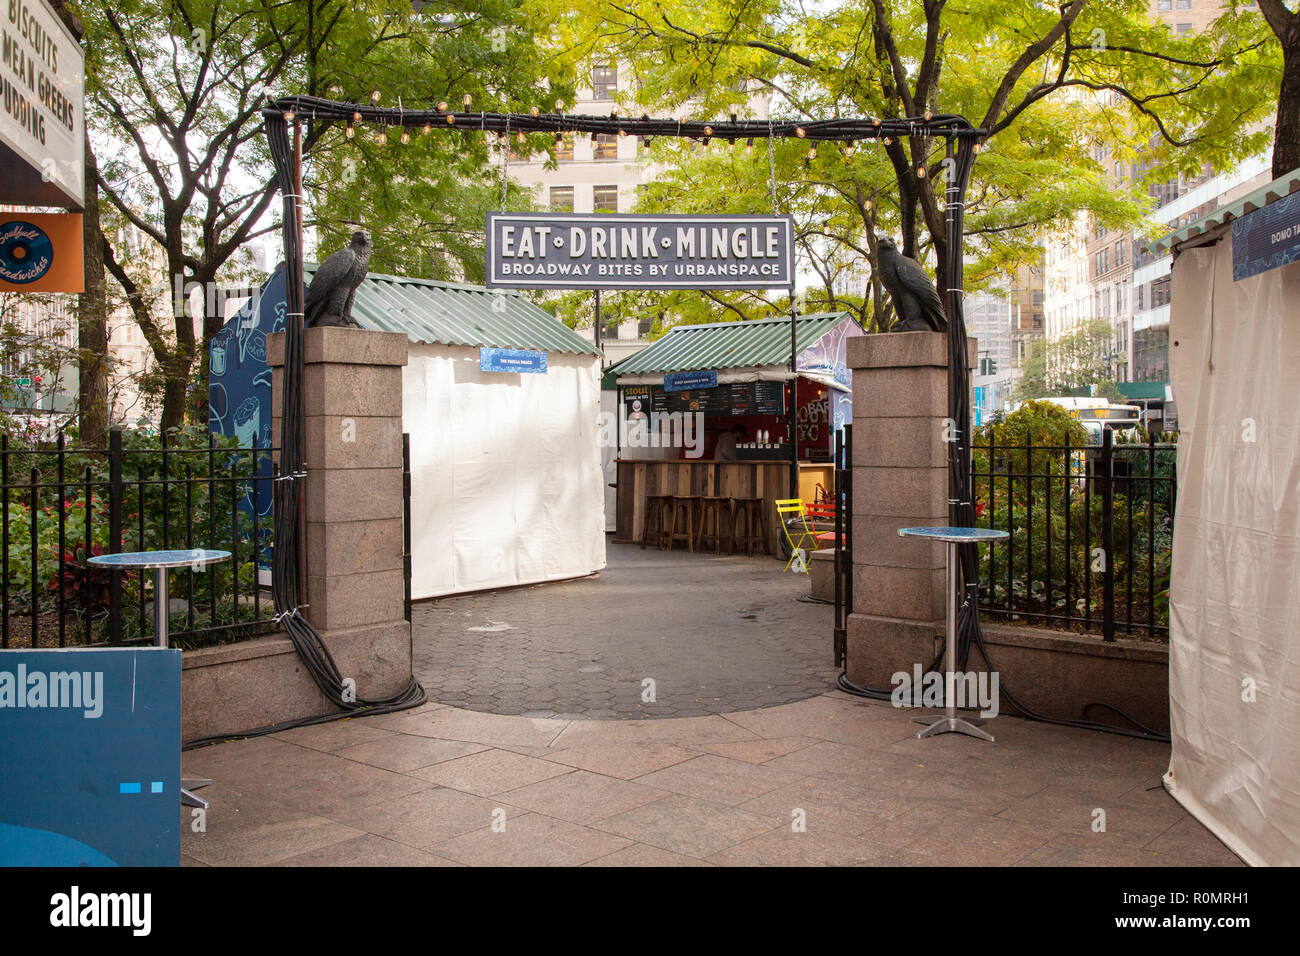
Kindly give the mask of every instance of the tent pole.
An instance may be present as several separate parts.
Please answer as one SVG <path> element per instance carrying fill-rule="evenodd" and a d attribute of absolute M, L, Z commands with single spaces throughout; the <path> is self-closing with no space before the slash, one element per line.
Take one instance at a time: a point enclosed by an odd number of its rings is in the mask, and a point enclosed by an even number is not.
<path fill-rule="evenodd" d="M 787 410 L 787 419 L 788 439 L 791 445 L 790 456 L 789 498 L 799 497 L 799 481 L 797 425 L 798 391 L 797 366 L 797 308 L 795 298 L 795 289 L 792 283 L 790 291 L 791 305 L 790 320 L 790 360 L 791 382 L 790 404 Z"/>

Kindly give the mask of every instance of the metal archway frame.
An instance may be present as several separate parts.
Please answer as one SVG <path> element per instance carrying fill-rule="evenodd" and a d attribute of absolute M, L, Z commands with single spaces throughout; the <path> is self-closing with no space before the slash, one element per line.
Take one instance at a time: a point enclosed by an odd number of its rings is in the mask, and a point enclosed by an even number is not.
<path fill-rule="evenodd" d="M 520 114 L 448 109 L 447 103 L 429 111 L 382 107 L 303 96 L 286 96 L 271 101 L 262 111 L 283 205 L 286 288 L 286 340 L 281 429 L 281 479 L 276 485 L 274 596 L 278 615 L 290 615 L 302 604 L 299 562 L 303 545 L 297 518 L 302 500 L 303 472 L 301 413 L 303 302 L 303 257 L 298 227 L 301 205 L 300 155 L 290 144 L 289 127 L 306 121 L 420 130 L 421 134 L 452 130 L 515 134 L 578 132 L 691 138 L 707 142 L 776 138 L 850 142 L 919 136 L 940 137 L 946 140 L 945 179 L 946 257 L 939 265 L 948 295 L 948 408 L 953 434 L 949 450 L 949 508 L 951 525 L 965 527 L 975 524 L 971 488 L 970 377 L 966 362 L 966 333 L 962 295 L 964 264 L 964 205 L 977 145 L 988 134 L 959 115 L 934 115 L 921 118 L 837 118 L 823 121 L 765 120 L 690 121 L 665 118 L 531 112 Z M 966 598 L 962 611 L 973 621 L 978 599 L 976 548 L 962 547 L 962 567 Z"/>

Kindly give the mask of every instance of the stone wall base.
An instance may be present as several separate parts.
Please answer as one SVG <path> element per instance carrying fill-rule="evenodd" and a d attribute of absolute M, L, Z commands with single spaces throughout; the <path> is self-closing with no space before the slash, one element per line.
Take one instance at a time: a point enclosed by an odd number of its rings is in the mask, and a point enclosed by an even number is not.
<path fill-rule="evenodd" d="M 1029 708 L 1053 717 L 1084 720 L 1083 707 L 1096 701 L 1120 709 L 1153 730 L 1169 732 L 1168 693 L 1168 646 L 1122 639 L 1106 644 L 1100 638 L 1043 629 L 984 623 L 981 629 L 998 671 L 999 681 Z M 879 689 L 892 689 L 891 676 L 899 670 L 910 674 L 917 663 L 928 667 L 942 647 L 944 621 L 922 622 L 854 614 L 849 617 L 847 638 L 848 678 L 854 683 Z M 1101 707 L 1092 709 L 1086 719 L 1123 725 L 1123 719 Z M 969 669 L 978 672 L 988 669 L 977 651 L 972 652 Z M 1003 713 L 1017 713 L 1004 699 Z"/>
<path fill-rule="evenodd" d="M 234 735 L 263 726 L 340 712 L 315 686 L 288 637 L 282 633 L 245 642 L 184 652 L 182 669 L 182 740 L 219 735 Z M 320 633 L 344 677 L 354 678 L 359 697 L 390 697 L 406 686 L 412 672 L 410 624 L 404 620 Z"/>

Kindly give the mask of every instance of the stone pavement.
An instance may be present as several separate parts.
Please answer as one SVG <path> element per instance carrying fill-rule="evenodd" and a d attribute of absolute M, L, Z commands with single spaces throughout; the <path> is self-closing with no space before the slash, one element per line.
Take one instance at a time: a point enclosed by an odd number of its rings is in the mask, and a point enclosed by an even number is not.
<path fill-rule="evenodd" d="M 783 563 L 771 558 L 666 552 L 610 542 L 607 568 L 595 577 L 420 602 L 413 609 L 414 672 L 432 701 L 489 713 L 543 717 L 618 719 L 705 716 L 802 700 L 833 689 L 837 671 L 832 665 L 832 608 L 797 600 L 808 593 L 807 575 L 782 572 Z M 654 680 L 654 703 L 643 701 L 643 680 Z"/>
<path fill-rule="evenodd" d="M 185 774 L 215 777 L 204 833 L 192 832 L 190 810 L 182 811 L 183 862 L 188 865 L 926 865 L 1239 865 L 1237 859 L 1159 787 L 1169 754 L 1168 745 L 1005 718 L 992 722 L 993 745 L 956 735 L 917 741 L 911 712 L 833 692 L 798 702 L 724 715 L 652 720 L 563 720 L 486 714 L 433 704 L 398 714 L 352 719 L 199 749 L 182 755 Z M 1094 832 L 1099 810 L 1104 812 L 1105 832 Z"/>

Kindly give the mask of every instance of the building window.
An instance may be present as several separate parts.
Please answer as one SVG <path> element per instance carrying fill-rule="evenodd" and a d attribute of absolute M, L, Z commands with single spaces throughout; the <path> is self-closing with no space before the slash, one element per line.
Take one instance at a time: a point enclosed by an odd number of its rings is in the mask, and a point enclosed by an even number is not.
<path fill-rule="evenodd" d="M 557 212 L 574 212 L 574 186 L 551 186 L 549 192 L 550 211 Z"/>
<path fill-rule="evenodd" d="M 592 84 L 594 99 L 600 101 L 613 100 L 617 87 L 617 67 L 611 64 L 593 67 L 592 76 Z"/>
<path fill-rule="evenodd" d="M 572 161 L 574 158 L 574 133 L 571 131 L 561 133 L 556 137 L 554 149 L 556 161 Z"/>
<path fill-rule="evenodd" d="M 1177 23 L 1177 34 L 1180 36 L 1190 33 L 1192 30 L 1192 23 Z"/>
<path fill-rule="evenodd" d="M 593 158 L 598 159 L 617 159 L 617 136 L 613 134 L 606 134 L 598 133 L 593 136 Z"/>
<path fill-rule="evenodd" d="M 1192 10 L 1192 0 L 1177 0 L 1177 9 L 1184 10 Z"/>
<path fill-rule="evenodd" d="M 598 212 L 618 212 L 618 187 L 614 185 L 599 185 L 594 187 L 593 194 L 593 209 Z"/>
<path fill-rule="evenodd" d="M 1168 11 L 1172 9 L 1172 0 L 1158 0 L 1157 7 L 1157 11 Z"/>

